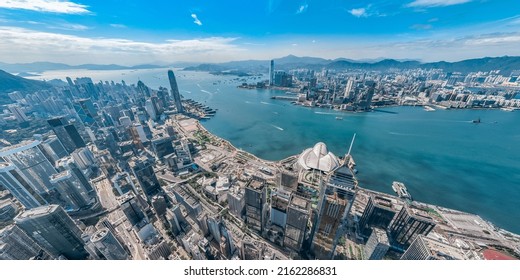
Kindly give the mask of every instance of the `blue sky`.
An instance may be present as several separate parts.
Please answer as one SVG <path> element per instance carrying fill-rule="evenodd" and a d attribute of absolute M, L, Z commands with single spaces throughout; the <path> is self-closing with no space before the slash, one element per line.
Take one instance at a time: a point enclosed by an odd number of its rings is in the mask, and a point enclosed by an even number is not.
<path fill-rule="evenodd" d="M 54 61 L 72 64 L 89 63 L 115 63 L 129 65 L 143 63 L 168 63 L 178 61 L 214 62 L 248 59 L 266 59 L 284 56 L 289 54 L 330 58 L 373 59 L 377 58 L 418 59 L 424 61 L 446 60 L 450 61 L 487 56 L 520 55 L 520 0 L 373 0 L 369 1 L 339 0 L 324 1 L 308 0 L 273 0 L 251 1 L 225 0 L 145 1 L 103 0 L 1 0 L 0 5 L 0 62 Z"/>

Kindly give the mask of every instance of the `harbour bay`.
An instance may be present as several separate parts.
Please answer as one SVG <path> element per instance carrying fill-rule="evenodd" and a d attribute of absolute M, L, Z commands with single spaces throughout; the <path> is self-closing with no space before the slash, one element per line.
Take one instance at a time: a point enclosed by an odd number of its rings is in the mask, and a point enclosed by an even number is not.
<path fill-rule="evenodd" d="M 416 200 L 477 214 L 503 228 L 520 234 L 520 214 L 517 205 L 520 200 L 520 150 L 517 143 L 520 139 L 520 112 L 506 112 L 498 110 L 439 110 L 428 112 L 419 107 L 392 107 L 379 111 L 364 113 L 349 113 L 317 108 L 308 108 L 291 105 L 288 101 L 274 100 L 270 96 L 285 94 L 279 91 L 239 89 L 235 87 L 242 82 L 233 76 L 216 76 L 201 72 L 176 71 L 181 95 L 218 110 L 216 116 L 202 124 L 211 132 L 229 141 L 237 147 L 266 160 L 279 160 L 298 153 L 320 141 L 326 143 L 330 150 L 339 156 L 346 152 L 353 134 L 357 134 L 352 153 L 357 164 L 358 178 L 362 187 L 392 194 L 391 181 L 402 181 Z M 52 71 L 35 78 L 44 79 L 89 76 L 95 81 L 102 80 L 124 81 L 128 84 L 136 83 L 140 79 L 151 88 L 168 87 L 166 69 L 118 71 Z M 479 118 L 482 122 L 475 125 L 472 121 Z M 344 119 L 335 120 L 338 116 Z"/>

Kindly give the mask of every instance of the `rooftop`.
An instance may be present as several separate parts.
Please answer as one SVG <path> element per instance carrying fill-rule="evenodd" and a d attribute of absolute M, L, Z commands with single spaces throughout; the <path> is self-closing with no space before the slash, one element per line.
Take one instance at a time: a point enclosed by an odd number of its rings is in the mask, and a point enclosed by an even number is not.
<path fill-rule="evenodd" d="M 56 205 L 44 205 L 46 206 L 42 206 L 24 211 L 17 216 L 16 219 L 21 220 L 19 219 L 35 218 L 33 217 L 43 216 L 56 211 L 60 206 Z"/>
<path fill-rule="evenodd" d="M 307 170 L 314 169 L 328 173 L 334 170 L 340 165 L 339 160 L 334 154 L 328 151 L 327 146 L 323 143 L 319 141 L 313 148 L 309 148 L 303 151 L 298 158 L 298 162 L 302 168 Z"/>
<path fill-rule="evenodd" d="M 14 145 L 10 146 L 0 149 L 0 157 L 3 156 L 8 156 L 34 147 L 42 143 L 38 140 L 26 140 Z"/>

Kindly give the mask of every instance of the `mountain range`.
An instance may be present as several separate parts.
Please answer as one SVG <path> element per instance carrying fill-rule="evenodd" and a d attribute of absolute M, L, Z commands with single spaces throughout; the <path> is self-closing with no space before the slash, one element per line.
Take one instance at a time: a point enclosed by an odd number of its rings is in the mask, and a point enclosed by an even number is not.
<path fill-rule="evenodd" d="M 471 72 L 482 71 L 501 70 L 501 75 L 508 75 L 515 70 L 520 70 L 520 57 L 513 56 L 491 57 L 464 60 L 456 62 L 448 62 L 444 61 L 425 63 L 415 60 L 406 60 L 384 59 L 376 62 L 370 61 L 359 61 L 342 58 L 332 60 L 312 57 L 299 57 L 291 55 L 274 60 L 276 70 L 288 70 L 298 68 L 304 68 L 318 70 L 324 69 L 343 70 L 353 69 L 372 70 L 385 70 L 393 68 L 398 69 L 413 69 L 417 68 L 430 69 L 442 69 L 447 72 L 460 72 L 464 74 Z M 224 71 L 233 70 L 259 72 L 264 72 L 268 71 L 269 65 L 269 60 L 247 60 L 213 64 L 201 64 L 197 66 L 186 67 L 185 70 L 204 71 Z"/>
<path fill-rule="evenodd" d="M 459 72 L 466 74 L 470 72 L 481 71 L 501 70 L 502 75 L 507 75 L 515 70 L 520 70 L 520 57 L 514 56 L 490 57 L 471 59 L 454 62 L 448 62 L 444 61 L 423 63 L 417 60 L 377 59 L 354 60 L 345 58 L 329 59 L 314 57 L 300 57 L 292 55 L 275 59 L 275 70 L 288 70 L 298 68 L 306 68 L 316 70 L 326 69 L 341 70 L 355 69 L 368 70 L 386 70 L 390 68 L 401 69 L 411 69 L 415 68 L 432 69 L 442 69 L 448 72 Z M 125 66 L 114 64 L 103 65 L 99 64 L 92 64 L 70 65 L 61 63 L 45 62 L 21 63 L 10 64 L 0 62 L 0 69 L 12 73 L 19 73 L 18 75 L 24 77 L 35 75 L 29 72 L 40 72 L 54 70 L 87 69 L 88 70 L 120 70 L 149 69 L 165 67 L 171 65 L 175 67 L 182 67 L 186 70 L 217 72 L 234 70 L 240 72 L 249 72 L 264 73 L 268 71 L 269 67 L 269 60 L 243 60 L 220 63 L 206 63 L 200 64 L 187 62 L 146 64 L 131 66 Z"/>

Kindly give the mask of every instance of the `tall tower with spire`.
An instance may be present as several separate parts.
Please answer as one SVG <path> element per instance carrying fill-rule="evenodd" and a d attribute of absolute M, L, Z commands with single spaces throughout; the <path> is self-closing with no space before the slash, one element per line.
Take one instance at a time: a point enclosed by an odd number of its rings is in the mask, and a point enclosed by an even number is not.
<path fill-rule="evenodd" d="M 168 70 L 168 75 L 172 93 L 177 110 L 179 113 L 183 113 L 184 111 L 183 107 L 181 102 L 180 95 L 177 84 L 175 76 L 172 70 Z"/>

